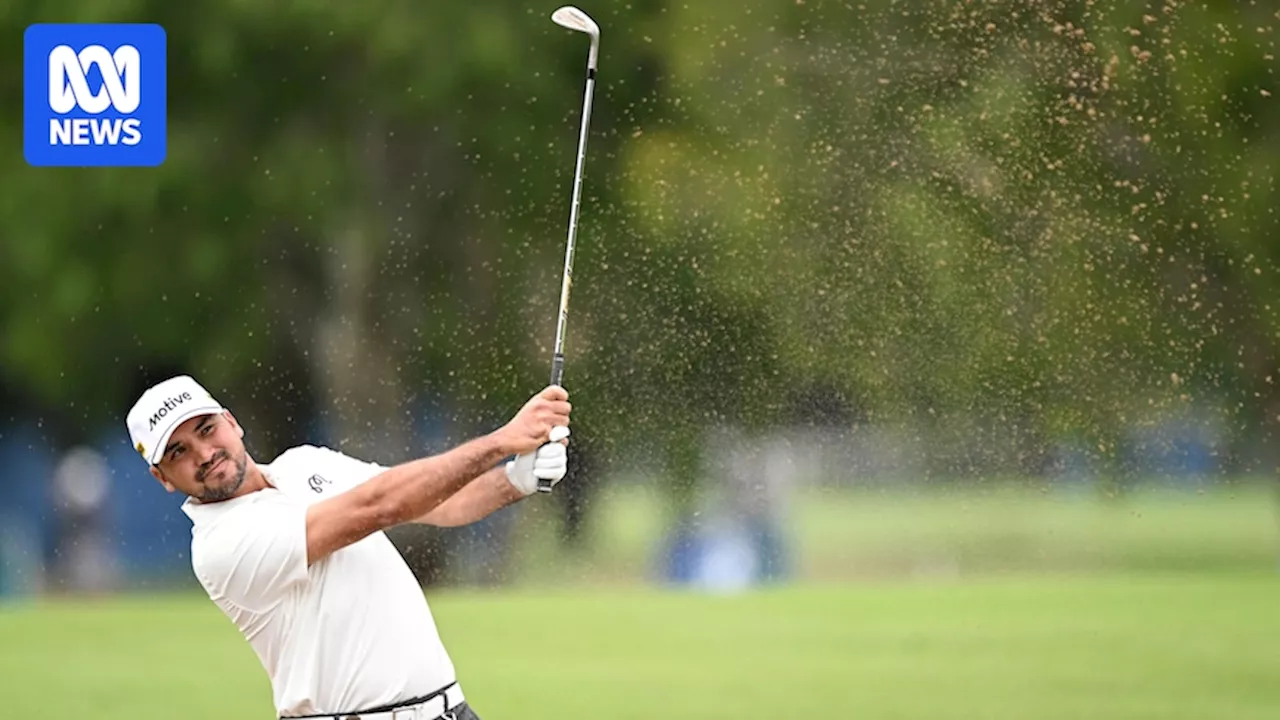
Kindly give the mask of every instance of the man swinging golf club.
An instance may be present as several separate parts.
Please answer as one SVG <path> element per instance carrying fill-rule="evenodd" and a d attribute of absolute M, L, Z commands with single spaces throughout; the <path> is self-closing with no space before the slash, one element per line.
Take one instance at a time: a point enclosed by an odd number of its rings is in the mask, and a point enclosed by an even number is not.
<path fill-rule="evenodd" d="M 566 475 L 570 404 L 562 386 L 563 350 L 586 142 L 598 57 L 599 27 L 586 13 L 567 5 L 552 14 L 555 24 L 590 36 L 588 66 L 550 385 L 528 401 L 504 427 L 439 454 L 387 468 L 331 449 L 307 445 L 292 448 L 261 466 L 245 452 L 243 426 L 190 376 L 173 377 L 145 391 L 126 418 L 134 447 L 150 465 L 150 473 L 170 491 L 188 495 L 182 509 L 193 520 L 192 566 L 207 594 L 244 634 L 270 677 L 277 714 L 283 718 L 330 718 L 334 720 L 479 720 L 465 699 L 420 587 L 383 530 L 410 521 L 449 527 L 468 524 L 535 492 L 549 492 Z"/>
<path fill-rule="evenodd" d="M 466 525 L 537 491 L 539 479 L 553 485 L 565 476 L 570 407 L 566 390 L 552 384 L 529 400 L 505 426 L 439 454 L 386 468 L 327 448 L 305 445 L 289 449 L 267 464 L 257 464 L 244 448 L 244 427 L 194 379 L 185 375 L 167 379 L 144 392 L 126 417 L 132 442 L 166 490 L 187 494 L 183 509 L 193 522 L 191 556 L 194 573 L 212 600 L 243 633 L 270 677 L 278 716 L 371 720 L 469 720 L 477 717 L 466 701 L 419 584 L 383 530 L 403 523 L 418 522 L 441 526 Z"/>

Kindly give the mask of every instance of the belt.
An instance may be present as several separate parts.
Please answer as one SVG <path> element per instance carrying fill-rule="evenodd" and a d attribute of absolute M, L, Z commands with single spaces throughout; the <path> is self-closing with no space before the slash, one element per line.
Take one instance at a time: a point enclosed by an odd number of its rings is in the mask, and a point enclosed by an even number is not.
<path fill-rule="evenodd" d="M 456 720 L 453 713 L 465 699 L 459 685 L 456 682 L 428 695 L 413 699 L 391 706 L 385 706 L 359 712 L 303 716 L 303 717 L 331 720 Z"/>

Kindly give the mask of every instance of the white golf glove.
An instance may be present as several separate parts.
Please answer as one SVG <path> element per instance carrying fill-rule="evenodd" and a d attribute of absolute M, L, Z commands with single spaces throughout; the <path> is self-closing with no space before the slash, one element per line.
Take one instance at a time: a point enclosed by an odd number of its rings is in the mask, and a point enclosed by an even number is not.
<path fill-rule="evenodd" d="M 550 441 L 533 452 L 519 455 L 507 463 L 505 469 L 508 480 L 525 496 L 531 495 L 536 492 L 539 479 L 550 480 L 552 487 L 565 477 L 567 470 L 567 447 L 559 441 L 569 436 L 568 427 L 558 426 L 550 434 Z"/>

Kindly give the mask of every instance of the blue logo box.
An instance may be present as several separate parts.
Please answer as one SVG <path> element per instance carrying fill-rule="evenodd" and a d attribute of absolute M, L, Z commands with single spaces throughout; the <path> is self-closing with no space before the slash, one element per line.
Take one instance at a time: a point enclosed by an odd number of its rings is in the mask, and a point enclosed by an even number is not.
<path fill-rule="evenodd" d="M 158 24 L 32 24 L 24 34 L 24 155 L 32 166 L 160 166 L 167 154 L 166 32 Z"/>

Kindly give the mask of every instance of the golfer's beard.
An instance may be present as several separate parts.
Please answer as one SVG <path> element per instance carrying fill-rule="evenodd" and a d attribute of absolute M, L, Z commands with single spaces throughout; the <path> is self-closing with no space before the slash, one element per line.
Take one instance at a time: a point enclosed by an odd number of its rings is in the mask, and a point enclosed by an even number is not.
<path fill-rule="evenodd" d="M 212 487 L 206 486 L 204 491 L 199 497 L 200 502 L 216 502 L 226 500 L 232 497 L 243 484 L 246 473 L 247 461 L 243 454 L 240 458 L 232 460 L 227 456 L 234 466 L 234 471 L 229 480 L 219 487 Z M 210 464 L 216 464 L 219 459 L 216 455 Z"/>

